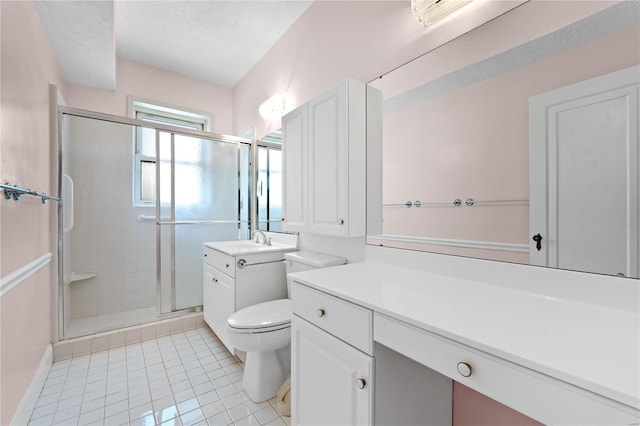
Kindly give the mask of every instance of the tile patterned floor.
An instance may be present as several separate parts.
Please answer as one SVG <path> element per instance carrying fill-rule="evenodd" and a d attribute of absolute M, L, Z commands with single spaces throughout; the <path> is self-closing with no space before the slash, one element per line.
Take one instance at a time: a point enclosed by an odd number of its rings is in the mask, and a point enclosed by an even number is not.
<path fill-rule="evenodd" d="M 53 364 L 28 425 L 186 425 L 258 425 L 281 426 L 290 424 L 290 417 L 280 417 L 275 408 L 275 400 L 256 404 L 249 400 L 241 386 L 242 364 L 232 357 L 209 328 L 205 327 L 59 362 Z"/>

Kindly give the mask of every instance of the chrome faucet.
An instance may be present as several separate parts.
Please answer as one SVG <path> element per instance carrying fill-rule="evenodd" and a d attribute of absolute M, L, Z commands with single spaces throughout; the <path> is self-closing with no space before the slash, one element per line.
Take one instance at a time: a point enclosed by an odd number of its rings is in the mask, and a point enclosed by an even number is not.
<path fill-rule="evenodd" d="M 262 231 L 256 230 L 254 233 L 256 243 L 260 244 L 260 238 L 258 237 L 262 236 L 262 244 L 267 245 L 271 245 L 271 239 L 266 237 L 264 233 Z"/>

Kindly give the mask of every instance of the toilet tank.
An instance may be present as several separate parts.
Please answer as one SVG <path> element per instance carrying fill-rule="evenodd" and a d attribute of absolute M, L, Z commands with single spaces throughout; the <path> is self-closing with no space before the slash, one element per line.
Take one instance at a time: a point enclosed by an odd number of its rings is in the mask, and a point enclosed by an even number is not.
<path fill-rule="evenodd" d="M 288 277 L 290 273 L 300 272 L 306 270 L 317 269 L 346 264 L 347 260 L 346 258 L 303 250 L 303 251 L 284 253 L 287 277 L 287 290 L 290 291 L 290 280 Z"/>

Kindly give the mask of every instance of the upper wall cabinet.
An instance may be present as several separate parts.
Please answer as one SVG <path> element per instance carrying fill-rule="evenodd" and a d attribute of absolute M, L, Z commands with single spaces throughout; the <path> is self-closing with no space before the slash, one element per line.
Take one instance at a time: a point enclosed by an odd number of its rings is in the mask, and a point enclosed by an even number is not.
<path fill-rule="evenodd" d="M 284 185 L 284 230 L 346 237 L 365 236 L 365 165 L 366 159 L 365 84 L 349 79 L 320 96 L 299 107 L 283 117 Z"/>

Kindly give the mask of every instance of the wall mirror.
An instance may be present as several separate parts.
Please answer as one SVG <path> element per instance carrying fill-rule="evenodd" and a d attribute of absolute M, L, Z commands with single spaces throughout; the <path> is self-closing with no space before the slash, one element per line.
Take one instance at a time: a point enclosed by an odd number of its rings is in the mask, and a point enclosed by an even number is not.
<path fill-rule="evenodd" d="M 638 278 L 639 249 L 638 102 L 640 71 L 640 3 L 633 1 L 612 2 L 572 1 L 541 2 L 532 0 L 386 74 L 368 84 L 368 244 L 418 250 Z"/>
<path fill-rule="evenodd" d="M 276 232 L 282 232 L 282 211 L 283 195 L 282 190 L 283 186 L 282 181 L 282 139 L 281 130 L 277 130 L 265 136 L 257 141 L 253 164 L 256 169 L 255 195 L 257 220 L 257 230 Z"/>

